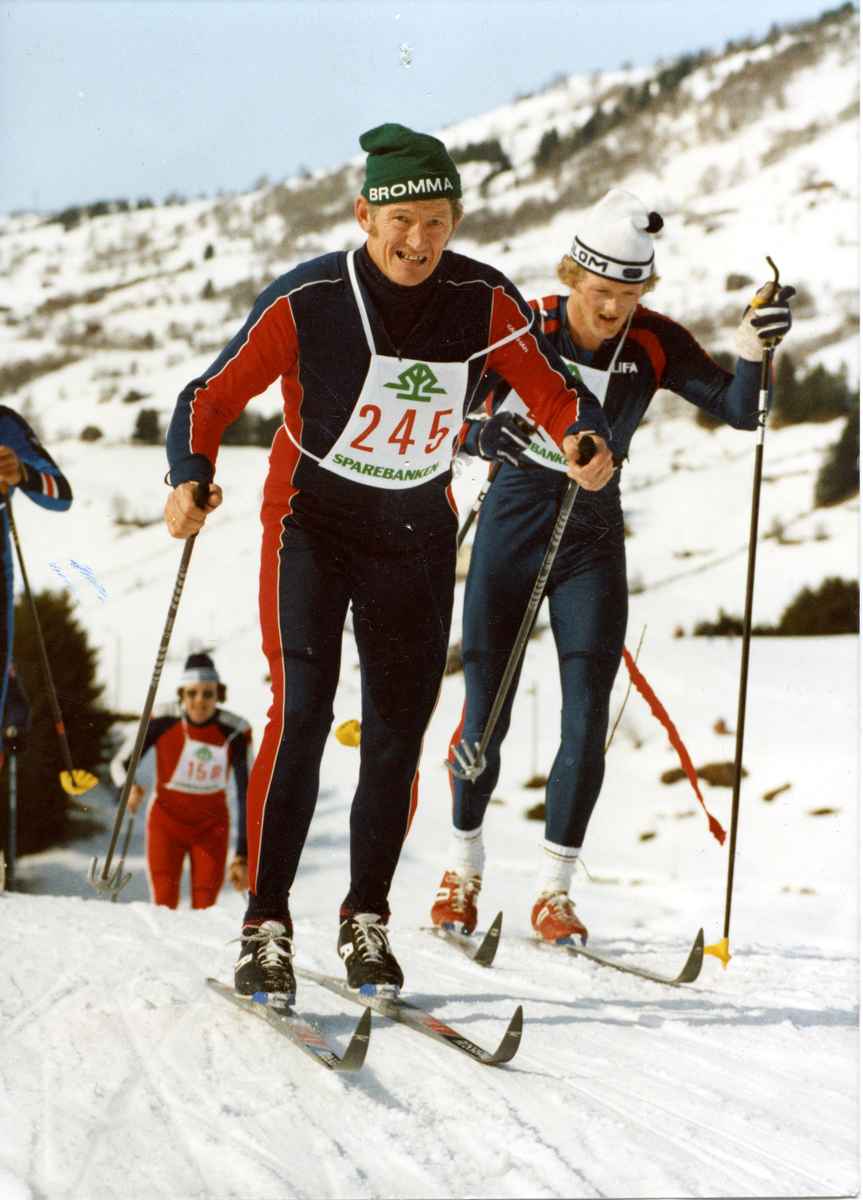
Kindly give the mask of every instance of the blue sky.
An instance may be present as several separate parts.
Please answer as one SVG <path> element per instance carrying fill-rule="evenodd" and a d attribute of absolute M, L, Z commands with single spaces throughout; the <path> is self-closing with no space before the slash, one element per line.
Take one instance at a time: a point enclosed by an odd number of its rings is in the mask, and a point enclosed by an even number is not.
<path fill-rule="evenodd" d="M 651 64 L 705 48 L 722 49 L 729 40 L 764 35 L 771 26 L 815 17 L 840 0 L 345 0 L 0 0 L 0 212 L 61 209 L 67 205 L 115 198 L 164 200 L 171 192 L 190 197 L 249 190 L 263 175 L 277 181 L 306 168 L 336 166 L 357 152 L 360 132 L 391 119 L 429 132 L 539 90 L 557 75 Z"/>

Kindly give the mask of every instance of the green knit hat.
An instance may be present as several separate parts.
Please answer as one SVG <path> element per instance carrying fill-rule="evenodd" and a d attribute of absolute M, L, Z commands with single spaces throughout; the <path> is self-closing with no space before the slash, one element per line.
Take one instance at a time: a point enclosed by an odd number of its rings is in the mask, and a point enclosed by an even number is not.
<path fill-rule="evenodd" d="M 424 200 L 440 198 L 460 198 L 462 194 L 460 177 L 455 164 L 443 143 L 433 136 L 415 132 L 400 124 L 386 123 L 362 134 L 359 139 L 361 148 L 367 152 L 366 174 L 361 193 L 370 203 L 383 204 L 409 200 Z"/>

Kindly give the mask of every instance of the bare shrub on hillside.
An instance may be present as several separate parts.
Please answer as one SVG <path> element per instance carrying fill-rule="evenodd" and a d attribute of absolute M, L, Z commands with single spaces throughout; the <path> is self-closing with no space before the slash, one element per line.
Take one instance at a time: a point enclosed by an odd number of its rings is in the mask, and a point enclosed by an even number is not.
<path fill-rule="evenodd" d="M 245 318 L 259 295 L 266 285 L 266 281 L 258 280 L 254 277 L 248 277 L 217 293 L 218 298 L 228 300 L 229 314 L 230 319 Z"/>
<path fill-rule="evenodd" d="M 698 117 L 698 138 L 722 141 L 733 137 L 744 127 L 763 115 L 765 109 L 785 107 L 785 85 L 802 69 L 816 65 L 825 51 L 827 43 L 823 37 L 813 38 L 801 38 L 768 58 L 755 61 L 747 59 L 741 69 L 728 75 L 723 82 L 700 107 Z"/>
<path fill-rule="evenodd" d="M 75 354 L 53 355 L 49 354 L 38 359 L 26 359 L 0 366 L 0 396 L 16 393 L 34 380 L 44 375 L 61 369 L 71 363 L 78 361 L 79 355 Z"/>
<path fill-rule="evenodd" d="M 294 238 L 327 230 L 338 221 L 347 219 L 353 214 L 355 198 L 362 183 L 356 168 L 346 165 L 340 169 L 314 179 L 301 181 L 298 185 L 278 184 L 266 192 L 257 210 L 263 216 L 275 213 L 283 218 L 287 232 Z"/>
<path fill-rule="evenodd" d="M 244 214 L 242 205 L 235 199 L 224 199 L 214 207 L 213 214 L 220 236 L 227 239 L 250 235 L 249 224 Z"/>
<path fill-rule="evenodd" d="M 811 144 L 823 133 L 825 128 L 820 121 L 814 120 L 802 129 L 790 129 L 782 131 L 775 135 L 770 146 L 761 156 L 760 163 L 763 168 L 774 164 L 799 147 Z"/>
<path fill-rule="evenodd" d="M 549 196 L 528 198 L 511 211 L 483 209 L 466 213 L 459 228 L 459 234 L 482 245 L 518 236 L 528 230 L 547 223 L 560 212 L 584 209 L 594 203 L 623 177 L 645 159 L 649 153 L 643 143 L 619 144 L 613 149 L 601 141 L 588 147 L 567 164 L 558 187 Z"/>
<path fill-rule="evenodd" d="M 151 351 L 157 348 L 157 341 L 152 331 L 142 334 L 116 329 L 107 331 L 100 322 L 90 321 L 83 324 L 73 322 L 57 335 L 57 341 L 59 345 L 91 350 Z"/>

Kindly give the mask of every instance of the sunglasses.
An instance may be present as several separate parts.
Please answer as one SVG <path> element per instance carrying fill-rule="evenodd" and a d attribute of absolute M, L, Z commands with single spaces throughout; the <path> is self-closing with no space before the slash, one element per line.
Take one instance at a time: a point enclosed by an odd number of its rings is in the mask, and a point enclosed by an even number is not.
<path fill-rule="evenodd" d="M 216 693 L 215 689 L 209 688 L 204 688 L 200 689 L 194 688 L 186 688 L 184 691 L 184 695 L 189 698 L 194 698 L 199 695 L 204 699 L 213 699 L 216 697 Z"/>

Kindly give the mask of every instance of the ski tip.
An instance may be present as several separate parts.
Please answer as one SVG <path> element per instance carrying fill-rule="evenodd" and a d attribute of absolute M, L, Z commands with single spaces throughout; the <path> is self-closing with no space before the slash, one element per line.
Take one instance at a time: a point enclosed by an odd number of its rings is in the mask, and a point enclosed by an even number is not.
<path fill-rule="evenodd" d="M 519 1048 L 523 1030 L 523 1005 L 518 1005 L 510 1021 L 506 1031 L 495 1053 L 487 1060 L 490 1065 L 498 1065 L 506 1063 L 513 1059 Z"/>
<path fill-rule="evenodd" d="M 353 1034 L 346 1050 L 340 1061 L 338 1071 L 345 1073 L 353 1073 L 359 1071 L 365 1061 L 370 1039 L 372 1012 L 371 1008 L 365 1008 L 354 1030 Z"/>
<path fill-rule="evenodd" d="M 500 939 L 503 915 L 501 910 L 491 924 L 480 945 L 473 956 L 473 961 L 479 965 L 485 967 L 491 966 L 497 951 Z"/>
<path fill-rule="evenodd" d="M 695 981 L 699 976 L 703 963 L 705 951 L 703 929 L 699 929 L 688 958 L 683 969 L 675 981 L 677 983 L 690 983 Z"/>

